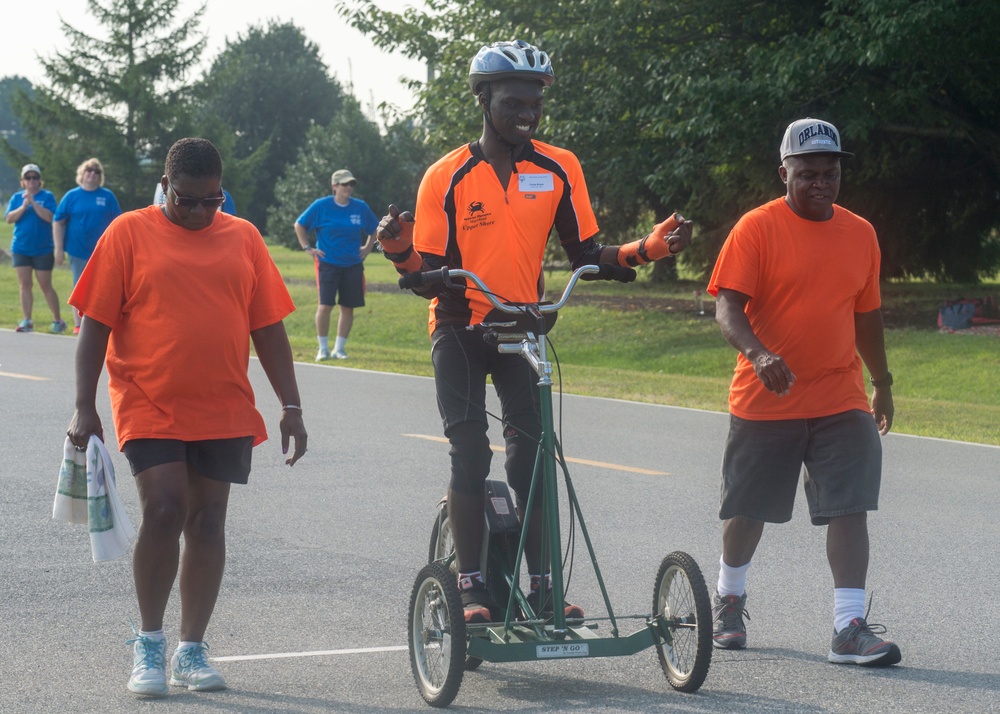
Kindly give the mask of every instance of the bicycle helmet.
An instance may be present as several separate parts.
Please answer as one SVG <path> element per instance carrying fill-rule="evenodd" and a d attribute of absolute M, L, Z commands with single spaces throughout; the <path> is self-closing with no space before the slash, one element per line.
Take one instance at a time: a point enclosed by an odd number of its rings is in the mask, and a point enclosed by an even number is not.
<path fill-rule="evenodd" d="M 482 47 L 470 64 L 469 83 L 473 94 L 477 94 L 478 85 L 484 82 L 507 79 L 533 79 L 542 82 L 546 88 L 554 82 L 554 74 L 549 55 L 525 41 L 515 40 L 498 42 Z"/>

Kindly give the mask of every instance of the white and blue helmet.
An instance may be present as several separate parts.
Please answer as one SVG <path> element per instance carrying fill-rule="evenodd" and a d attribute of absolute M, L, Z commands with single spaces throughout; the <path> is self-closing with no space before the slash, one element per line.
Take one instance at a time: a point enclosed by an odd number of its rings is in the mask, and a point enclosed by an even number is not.
<path fill-rule="evenodd" d="M 519 40 L 497 42 L 482 47 L 470 63 L 469 83 L 473 94 L 477 94 L 477 88 L 481 83 L 507 79 L 524 79 L 540 81 L 546 88 L 554 82 L 554 74 L 549 55 L 529 43 Z"/>

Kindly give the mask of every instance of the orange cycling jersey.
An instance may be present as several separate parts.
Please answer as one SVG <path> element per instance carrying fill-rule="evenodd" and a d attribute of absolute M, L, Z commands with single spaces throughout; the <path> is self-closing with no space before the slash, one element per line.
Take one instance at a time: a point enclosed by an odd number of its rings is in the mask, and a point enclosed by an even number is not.
<path fill-rule="evenodd" d="M 433 265 L 442 263 L 476 273 L 505 302 L 533 302 L 538 300 L 544 250 L 551 230 L 554 226 L 564 247 L 585 241 L 599 232 L 579 161 L 570 151 L 535 141 L 523 146 L 516 160 L 516 169 L 505 188 L 475 142 L 450 152 L 427 170 L 418 191 L 413 247 Z M 472 325 L 482 321 L 491 308 L 485 297 L 474 290 L 445 290 L 431 302 L 429 324 L 431 333 L 440 324 Z"/>

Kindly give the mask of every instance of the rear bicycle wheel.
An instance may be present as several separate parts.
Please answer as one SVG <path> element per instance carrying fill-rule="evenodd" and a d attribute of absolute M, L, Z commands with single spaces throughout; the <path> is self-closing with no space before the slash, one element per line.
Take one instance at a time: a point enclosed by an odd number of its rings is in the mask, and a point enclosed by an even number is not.
<path fill-rule="evenodd" d="M 446 559 L 454 553 L 454 543 L 449 520 L 446 500 L 441 500 L 432 528 L 429 546 L 429 553 L 428 562 L 432 562 Z M 457 566 L 453 560 L 451 567 L 453 572 L 457 572 Z"/>
<path fill-rule="evenodd" d="M 694 692 L 702 685 L 707 675 L 712 655 L 711 609 L 710 600 L 702 573 L 693 558 L 685 553 L 678 551 L 668 554 L 662 562 L 656 577 L 653 600 L 653 616 L 664 619 L 671 641 L 656 645 L 658 659 L 670 685 L 679 691 Z"/>
<path fill-rule="evenodd" d="M 411 595 L 409 611 L 408 639 L 411 668 L 420 694 L 427 703 L 435 707 L 445 707 L 453 701 L 460 687 L 465 668 L 466 636 L 463 608 L 454 576 L 443 564 L 434 562 L 424 566 L 417 576 Z"/>
<path fill-rule="evenodd" d="M 439 507 L 439 511 L 433 523 L 429 547 L 429 562 L 442 561 L 451 556 L 454 551 L 454 544 L 447 511 L 447 503 L 443 500 Z M 472 656 L 466 658 L 464 666 L 466 671 L 473 671 L 481 665 L 483 660 Z M 449 567 L 454 577 L 457 577 L 457 563 L 453 559 Z"/>

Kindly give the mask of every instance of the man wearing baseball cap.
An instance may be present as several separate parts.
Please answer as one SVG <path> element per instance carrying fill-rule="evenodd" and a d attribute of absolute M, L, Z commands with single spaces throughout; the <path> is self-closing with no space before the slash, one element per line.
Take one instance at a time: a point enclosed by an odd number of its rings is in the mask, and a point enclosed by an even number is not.
<path fill-rule="evenodd" d="M 51 332 L 59 334 L 66 330 L 66 324 L 61 318 L 59 299 L 52 285 L 52 272 L 55 262 L 52 222 L 57 205 L 54 194 L 43 188 L 41 169 L 37 164 L 29 163 L 22 167 L 20 174 L 22 191 L 14 193 L 9 202 L 5 215 L 6 223 L 14 225 L 11 248 L 12 260 L 18 279 L 22 319 L 16 327 L 16 332 L 31 332 L 34 328 L 32 316 L 33 308 L 33 272 L 52 315 Z"/>
<path fill-rule="evenodd" d="M 790 521 L 800 471 L 813 525 L 826 525 L 827 556 L 833 577 L 833 636 L 828 661 L 866 666 L 892 665 L 901 661 L 900 647 L 879 637 L 885 627 L 867 623 L 865 586 L 869 559 L 867 512 L 877 510 L 882 460 L 880 437 L 891 429 L 894 411 L 880 308 L 879 276 L 880 252 L 872 224 L 835 203 L 841 184 L 841 159 L 849 156 L 833 123 L 809 117 L 790 123 L 781 142 L 779 174 L 787 194 L 748 212 L 737 222 L 721 251 L 707 290 L 717 298 L 716 318 L 727 341 L 739 351 L 729 399 L 731 422 L 722 464 L 723 483 L 719 518 L 724 520 L 718 585 L 713 607 L 715 647 L 738 650 L 746 646 L 746 574 L 766 524 Z M 870 404 L 864 387 L 862 363 L 868 370 L 873 391 Z"/>
<path fill-rule="evenodd" d="M 315 320 L 319 349 L 316 362 L 332 359 L 347 359 L 345 347 L 353 322 L 354 308 L 364 306 L 364 285 L 363 262 L 372 249 L 378 220 L 365 201 L 351 197 L 357 181 L 348 169 L 334 171 L 331 178 L 332 195 L 318 199 L 298 217 L 294 224 L 296 236 L 302 248 L 314 258 L 319 298 Z M 340 308 L 336 340 L 332 353 L 329 346 L 328 337 L 331 312 L 339 297 Z M 315 246 L 310 243 L 310 233 L 315 233 L 316 239 Z"/>

